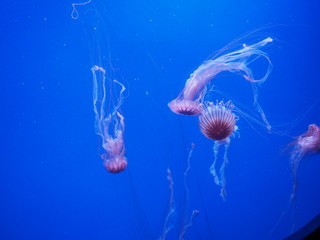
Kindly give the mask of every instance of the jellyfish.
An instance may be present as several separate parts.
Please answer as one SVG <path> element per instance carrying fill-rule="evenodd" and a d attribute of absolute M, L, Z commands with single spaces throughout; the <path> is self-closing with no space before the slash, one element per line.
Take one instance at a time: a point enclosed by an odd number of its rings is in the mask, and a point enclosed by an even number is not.
<path fill-rule="evenodd" d="M 221 101 L 216 103 L 210 102 L 206 103 L 203 111 L 199 118 L 200 131 L 208 138 L 214 141 L 214 145 L 213 149 L 214 153 L 214 160 L 210 168 L 210 172 L 214 178 L 215 184 L 221 187 L 220 195 L 225 201 L 226 197 L 226 184 L 225 169 L 228 163 L 227 153 L 230 143 L 230 137 L 237 130 L 236 122 L 238 118 L 232 111 L 233 107 L 234 107 L 231 101 L 225 102 Z M 220 178 L 216 170 L 216 165 L 218 158 L 219 149 L 222 144 L 225 149 L 223 158 L 223 162 L 220 168 Z"/>
<path fill-rule="evenodd" d="M 124 85 L 117 81 L 113 80 L 114 83 L 119 84 L 121 88 L 118 101 L 111 112 L 107 113 L 106 110 L 107 105 L 106 84 L 106 72 L 103 68 L 98 66 L 95 66 L 91 68 L 93 76 L 93 101 L 95 117 L 95 130 L 97 135 L 101 136 L 102 140 L 102 146 L 105 151 L 101 156 L 102 160 L 103 158 L 105 168 L 111 173 L 118 173 L 124 170 L 127 166 L 127 160 L 125 156 L 124 135 L 123 137 L 125 128 L 124 118 L 119 111 L 121 105 L 123 100 L 123 93 L 125 89 Z M 102 80 L 98 80 L 97 71 L 101 79 Z"/>
<path fill-rule="evenodd" d="M 268 130 L 272 129 L 263 110 L 258 102 L 258 93 L 257 84 L 262 83 L 267 79 L 272 69 L 272 64 L 267 54 L 259 49 L 274 40 L 269 37 L 253 45 L 247 45 L 243 44 L 243 48 L 239 50 L 228 53 L 216 58 L 211 59 L 202 63 L 190 76 L 186 83 L 184 88 L 177 98 L 170 102 L 168 105 L 173 113 L 185 115 L 198 115 L 202 113 L 203 109 L 203 99 L 206 93 L 206 86 L 211 79 L 221 72 L 225 71 L 234 72 L 244 72 L 243 77 L 252 84 L 254 98 L 253 102 L 254 106 L 261 116 Z M 260 57 L 264 57 L 268 62 L 268 67 L 264 76 L 260 79 L 254 79 L 252 71 L 248 66 L 251 63 L 258 59 Z"/>
<path fill-rule="evenodd" d="M 291 168 L 293 179 L 293 187 L 291 197 L 292 200 L 295 197 L 297 185 L 297 171 L 301 160 L 306 156 L 312 154 L 314 154 L 320 151 L 320 127 L 315 124 L 310 124 L 307 131 L 299 136 L 298 136 L 296 140 L 290 144 L 288 145 L 293 147 L 293 149 L 290 158 Z"/>

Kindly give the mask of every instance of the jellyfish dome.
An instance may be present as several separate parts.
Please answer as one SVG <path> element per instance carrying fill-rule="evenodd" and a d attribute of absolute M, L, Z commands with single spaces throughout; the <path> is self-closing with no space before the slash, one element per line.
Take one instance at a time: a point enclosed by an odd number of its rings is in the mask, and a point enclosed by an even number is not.
<path fill-rule="evenodd" d="M 225 139 L 231 135 L 234 131 L 236 126 L 236 121 L 237 119 L 235 115 L 232 111 L 233 106 L 230 101 L 225 103 L 221 101 L 216 103 L 209 102 L 199 118 L 200 131 L 208 138 L 210 139 L 219 141 Z"/>
<path fill-rule="evenodd" d="M 127 165 L 127 161 L 125 157 L 121 155 L 120 156 L 116 156 L 112 158 L 108 158 L 108 155 L 106 154 L 102 154 L 101 157 L 104 161 L 104 165 L 107 171 L 111 173 L 119 173 L 126 169 Z"/>
<path fill-rule="evenodd" d="M 320 127 L 315 124 L 310 124 L 308 127 L 308 131 L 300 136 L 299 137 L 297 141 L 294 143 L 299 146 L 297 148 L 304 153 L 309 151 L 312 152 L 316 152 L 320 150 Z"/>
<path fill-rule="evenodd" d="M 170 102 L 168 105 L 171 110 L 172 111 L 177 114 L 193 116 L 198 115 L 202 112 L 203 109 L 202 104 L 197 101 L 194 101 L 182 99 L 183 100 L 178 100 Z"/>

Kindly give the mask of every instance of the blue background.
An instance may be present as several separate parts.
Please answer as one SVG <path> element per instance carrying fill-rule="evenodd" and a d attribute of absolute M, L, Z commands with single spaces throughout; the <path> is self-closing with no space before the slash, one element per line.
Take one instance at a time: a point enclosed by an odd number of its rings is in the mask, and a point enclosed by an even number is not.
<path fill-rule="evenodd" d="M 320 160 L 318 154 L 302 160 L 299 170 L 299 181 L 295 209 L 289 202 L 292 184 L 289 160 L 290 154 L 282 150 L 298 135 L 306 131 L 308 124 L 319 123 L 319 73 L 320 33 L 319 8 L 314 1 L 255 1 L 251 0 L 195 1 L 93 1 L 85 6 L 78 6 L 79 20 L 71 19 L 72 1 L 34 1 L 4 1 L 0 9 L 1 62 L 0 101 L 1 105 L 0 192 L 0 239 L 156 239 L 160 237 L 169 205 L 169 187 L 166 170 L 169 166 L 173 174 L 176 217 L 170 221 L 175 227 L 167 234 L 167 239 L 178 239 L 183 219 L 188 219 L 192 209 L 199 209 L 199 214 L 186 234 L 186 239 L 281 239 L 290 234 L 292 225 L 298 230 L 320 212 Z M 174 115 L 166 105 L 178 95 L 190 73 L 210 55 L 244 33 L 264 26 L 259 35 L 270 36 L 276 40 L 266 49 L 274 65 L 273 71 L 260 90 L 260 101 L 272 125 L 288 135 L 269 134 L 263 129 L 252 128 L 243 118 L 238 121 L 240 137 L 233 138 L 229 151 L 229 164 L 227 170 L 227 201 L 223 201 L 208 169 L 213 159 L 212 142 L 199 132 L 197 118 Z M 117 78 L 128 87 L 122 111 L 126 119 L 125 139 L 128 163 L 127 171 L 113 176 L 104 169 L 101 158 L 101 140 L 94 132 L 94 118 L 92 102 L 92 75 L 90 69 L 93 64 L 104 64 L 103 60 L 111 61 L 117 72 Z M 214 80 L 217 87 L 252 109 L 252 94 L 249 84 L 239 75 L 224 73 Z M 191 142 L 195 144 L 188 181 L 189 199 L 186 204 L 183 177 Z M 266 66 L 258 65 L 254 71 L 262 74 Z M 98 23 L 98 35 L 92 35 L 92 27 Z M 99 16 L 103 23 L 91 16 Z"/>

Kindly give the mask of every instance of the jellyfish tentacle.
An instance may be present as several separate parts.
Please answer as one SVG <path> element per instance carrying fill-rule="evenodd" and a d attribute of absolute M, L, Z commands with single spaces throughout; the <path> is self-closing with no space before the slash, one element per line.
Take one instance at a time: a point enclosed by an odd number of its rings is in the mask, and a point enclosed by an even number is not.
<path fill-rule="evenodd" d="M 256 84 L 254 83 L 251 84 L 253 91 L 253 98 L 254 98 L 253 102 L 254 108 L 255 108 L 257 112 L 259 112 L 262 119 L 265 124 L 266 127 L 269 133 L 270 133 L 271 129 L 271 126 L 268 120 L 267 121 L 266 113 L 265 115 L 264 111 L 258 101 L 258 88 Z"/>
<path fill-rule="evenodd" d="M 228 151 L 230 144 L 230 139 L 229 137 L 223 141 L 224 146 L 225 150 L 224 148 L 223 162 L 220 168 L 220 175 L 221 181 L 220 179 L 221 187 L 221 191 L 220 195 L 224 201 L 225 199 L 226 201 L 226 177 L 225 170 L 228 163 Z"/>
<path fill-rule="evenodd" d="M 214 144 L 213 148 L 214 156 L 214 160 L 212 164 L 209 169 L 211 174 L 213 175 L 214 179 L 216 185 L 220 186 L 220 180 L 216 171 L 216 165 L 218 158 L 220 144 L 219 141 L 215 141 Z"/>

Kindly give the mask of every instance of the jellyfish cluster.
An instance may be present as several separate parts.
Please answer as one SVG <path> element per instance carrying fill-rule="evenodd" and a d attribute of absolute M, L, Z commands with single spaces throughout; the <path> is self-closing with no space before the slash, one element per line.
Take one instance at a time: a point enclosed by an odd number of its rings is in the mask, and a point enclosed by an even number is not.
<path fill-rule="evenodd" d="M 215 184 L 221 187 L 220 195 L 224 200 L 226 197 L 226 185 L 225 168 L 228 163 L 227 151 L 230 144 L 230 139 L 237 130 L 236 122 L 240 119 L 236 114 L 235 107 L 231 101 L 224 102 L 212 99 L 211 101 L 204 100 L 207 94 L 208 84 L 221 72 L 226 71 L 242 74 L 243 78 L 251 84 L 253 92 L 253 105 L 263 121 L 265 126 L 270 133 L 271 127 L 263 110 L 258 101 L 258 88 L 268 77 L 272 69 L 272 63 L 267 53 L 260 49 L 274 40 L 269 37 L 257 43 L 252 45 L 245 45 L 239 50 L 230 52 L 202 63 L 190 76 L 186 83 L 184 88 L 177 98 L 171 101 L 168 105 L 172 112 L 183 115 L 195 116 L 199 116 L 199 127 L 202 134 L 206 137 L 214 141 L 214 145 L 213 149 L 214 155 L 214 159 L 209 171 L 213 175 Z M 310 124 L 307 132 L 296 138 L 298 139 L 289 145 L 293 148 L 290 158 L 292 173 L 294 180 L 292 195 L 294 198 L 297 184 L 297 171 L 300 161 L 307 155 L 316 153 L 320 151 L 320 128 L 315 124 Z M 267 70 L 264 76 L 260 79 L 255 79 L 249 64 L 262 57 L 265 58 L 268 64 Z M 222 145 L 225 149 L 222 163 L 218 174 L 216 169 L 216 165 L 218 160 L 219 149 Z"/>
<path fill-rule="evenodd" d="M 228 163 L 227 151 L 230 144 L 230 139 L 237 130 L 236 122 L 240 119 L 236 114 L 235 107 L 231 101 L 223 102 L 216 99 L 206 100 L 208 85 L 219 73 L 226 71 L 241 74 L 245 80 L 251 84 L 253 91 L 253 104 L 256 110 L 260 115 L 267 129 L 270 131 L 271 127 L 261 106 L 258 101 L 258 90 L 259 84 L 263 83 L 268 77 L 272 69 L 272 65 L 268 55 L 260 49 L 274 40 L 269 37 L 261 41 L 252 45 L 243 45 L 241 49 L 222 55 L 204 62 L 192 73 L 186 83 L 184 88 L 177 98 L 171 101 L 168 105 L 172 112 L 183 115 L 195 116 L 199 116 L 199 124 L 200 130 L 204 136 L 214 141 L 214 160 L 210 168 L 210 173 L 213 175 L 215 184 L 221 187 L 220 195 L 224 200 L 226 197 L 226 185 L 225 168 Z M 266 58 L 268 65 L 267 70 L 264 76 L 260 79 L 255 79 L 252 70 L 248 65 L 260 58 Z M 218 173 L 216 167 L 220 146 L 224 146 L 223 162 Z"/>
<path fill-rule="evenodd" d="M 212 83 L 220 73 L 225 72 L 240 75 L 242 80 L 248 83 L 252 90 L 252 99 L 253 107 L 260 119 L 259 123 L 265 127 L 268 132 L 272 132 L 272 128 L 264 111 L 258 100 L 259 87 L 267 80 L 272 70 L 272 62 L 264 49 L 266 45 L 271 45 L 273 40 L 270 36 L 253 44 L 239 44 L 238 49 L 232 48 L 235 43 L 239 43 L 240 39 L 229 44 L 223 48 L 213 57 L 204 61 L 191 73 L 179 95 L 167 105 L 174 114 L 197 117 L 199 122 L 198 127 L 203 136 L 213 142 L 213 159 L 208 171 L 213 177 L 213 183 L 219 187 L 221 199 L 226 200 L 227 194 L 227 187 L 226 168 L 229 162 L 228 153 L 231 141 L 239 132 L 237 124 L 243 117 L 249 116 L 242 112 L 234 102 L 229 99 L 223 101 L 216 98 L 212 92 Z M 128 166 L 126 155 L 124 132 L 125 134 L 125 118 L 121 108 L 126 88 L 122 83 L 109 77 L 108 73 L 113 71 L 110 63 L 110 69 L 102 67 L 95 64 L 91 69 L 93 78 L 93 107 L 95 119 L 94 124 L 95 132 L 102 140 L 100 146 L 103 152 L 99 154 L 105 168 L 110 174 L 117 174 L 123 172 Z M 297 174 L 300 163 L 306 157 L 320 152 L 320 127 L 315 124 L 310 124 L 306 132 L 297 137 L 293 142 L 288 145 L 290 149 L 290 162 L 293 181 L 290 202 L 295 199 L 297 188 Z M 170 230 L 174 227 L 176 210 L 173 187 L 174 183 L 170 168 L 167 169 L 167 177 L 169 184 L 169 195 L 168 212 L 165 217 L 162 232 L 160 239 L 165 240 Z M 181 222 L 179 239 L 184 239 L 186 233 L 199 213 L 198 208 L 189 213 L 185 211 Z M 254 72 L 251 64 L 262 59 L 266 65 L 266 70 L 263 76 L 257 80 L 254 76 Z M 190 160 L 194 147 L 192 143 L 190 150 L 184 175 L 185 207 L 189 194 L 187 179 L 190 168 Z M 93 0 L 87 0 L 81 3 L 72 3 L 71 19 L 79 19 L 79 14 L 76 8 L 89 4 Z M 92 27 L 96 35 L 97 26 Z M 99 56 L 99 61 L 107 58 Z M 99 45 L 97 49 L 101 50 Z M 220 77 L 219 81 L 224 79 Z"/>
<path fill-rule="evenodd" d="M 220 101 L 212 97 L 208 90 L 210 84 L 220 72 L 230 72 L 240 75 L 251 85 L 253 96 L 253 105 L 256 111 L 260 116 L 264 126 L 270 132 L 271 126 L 262 107 L 258 101 L 258 90 L 260 85 L 266 81 L 272 69 L 272 63 L 267 53 L 261 49 L 274 41 L 272 38 L 268 37 L 263 40 L 251 45 L 244 44 L 237 50 L 229 52 L 227 46 L 217 55 L 211 59 L 204 61 L 195 71 L 190 74 L 181 93 L 173 100 L 168 105 L 172 112 L 180 115 L 195 116 L 199 117 L 199 128 L 202 134 L 207 138 L 213 141 L 213 161 L 209 169 L 214 179 L 214 183 L 220 187 L 220 196 L 225 200 L 227 195 L 226 186 L 226 178 L 225 169 L 228 163 L 228 150 L 232 137 L 235 136 L 238 130 L 237 123 L 242 112 L 230 100 L 226 101 Z M 125 156 L 125 146 L 124 142 L 125 120 L 120 110 L 123 100 L 124 85 L 116 80 L 111 80 L 107 78 L 105 69 L 99 66 L 95 66 L 91 68 L 93 76 L 93 102 L 95 117 L 95 128 L 96 132 L 102 139 L 102 147 L 105 152 L 100 155 L 108 172 L 113 173 L 119 173 L 126 169 L 127 165 L 127 160 Z M 315 124 L 310 124 L 307 132 L 300 135 L 288 146 L 292 148 L 290 159 L 293 179 L 294 181 L 291 199 L 295 197 L 297 184 L 297 172 L 300 161 L 308 155 L 314 154 L 320 151 L 320 127 Z M 255 79 L 250 64 L 261 58 L 265 59 L 267 66 L 266 71 L 263 77 L 259 79 Z M 108 93 L 107 85 L 118 85 L 120 89 L 116 98 Z M 218 171 L 217 168 L 220 148 L 224 148 L 223 158 Z M 115 102 L 111 107 L 106 102 Z"/>

